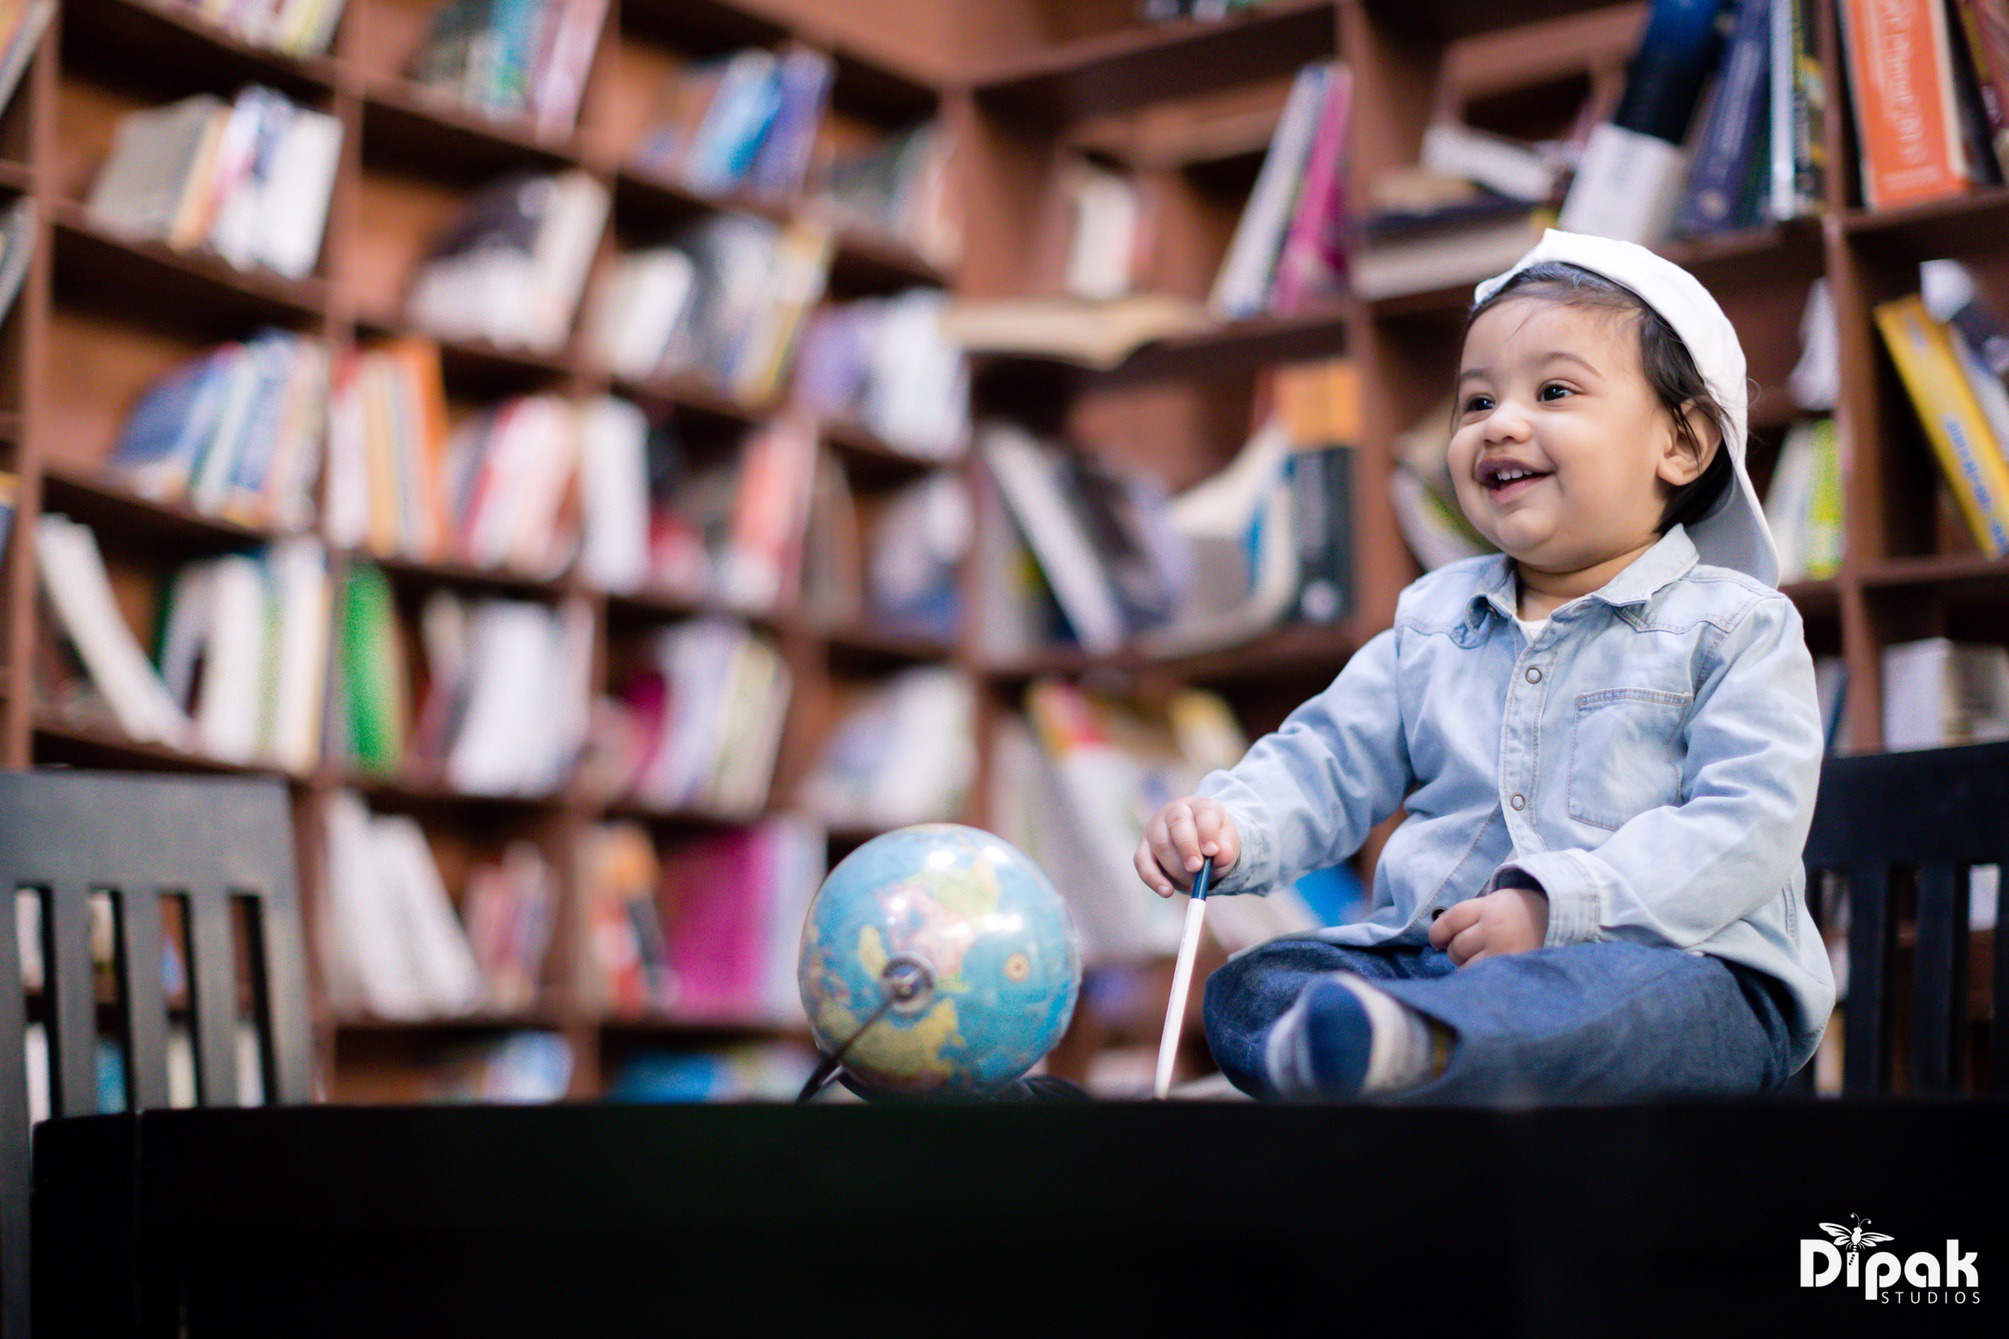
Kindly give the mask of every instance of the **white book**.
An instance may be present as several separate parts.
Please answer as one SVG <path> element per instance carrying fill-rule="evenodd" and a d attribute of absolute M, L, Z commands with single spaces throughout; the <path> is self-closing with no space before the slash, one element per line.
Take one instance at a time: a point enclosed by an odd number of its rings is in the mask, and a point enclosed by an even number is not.
<path fill-rule="evenodd" d="M 556 195 L 546 213 L 530 259 L 532 276 L 531 304 L 520 338 L 534 348 L 556 349 L 565 343 L 582 293 L 585 279 L 604 227 L 610 203 L 607 189 L 584 171 L 570 171 L 559 175 L 554 182 Z"/>
<path fill-rule="evenodd" d="M 1116 298 L 1131 287 L 1131 263 L 1142 215 L 1139 194 L 1131 181 L 1118 174 L 1083 164 L 1073 184 L 1073 226 L 1065 274 L 1066 287 L 1074 296 L 1094 300 Z"/>
<path fill-rule="evenodd" d="M 1329 62 L 1303 66 L 1294 81 L 1277 128 L 1208 300 L 1210 309 L 1225 319 L 1241 319 L 1261 310 L 1307 161 L 1333 67 Z"/>
<path fill-rule="evenodd" d="M 649 429 L 646 415 L 633 403 L 603 395 L 581 409 L 581 465 L 584 529 L 580 566 L 585 580 L 600 590 L 618 592 L 635 591 L 648 581 L 650 561 L 647 443 Z"/>
<path fill-rule="evenodd" d="M 202 449 L 190 485 L 190 500 L 200 509 L 214 514 L 227 496 L 229 481 L 246 446 L 245 433 L 266 380 L 266 366 L 272 354 L 272 344 L 255 340 L 240 348 L 230 362 L 222 407 L 214 431 Z"/>
<path fill-rule="evenodd" d="M 120 613 L 94 536 L 89 528 L 59 514 L 44 514 L 37 520 L 36 557 L 41 582 L 65 635 L 70 639 L 91 678 L 105 698 L 122 730 L 135 741 L 186 747 L 194 734 L 192 724 L 170 695 Z"/>
<path fill-rule="evenodd" d="M 368 426 L 363 396 L 369 363 L 351 360 L 331 392 L 328 415 L 323 530 L 329 543 L 336 548 L 351 549 L 363 547 L 370 533 L 370 504 Z"/>
<path fill-rule="evenodd" d="M 430 1000 L 397 893 L 380 858 L 368 810 L 359 796 L 344 790 L 331 799 L 327 812 L 326 884 L 328 892 L 317 924 L 331 1002 L 338 1011 L 362 1010 L 387 1019 L 417 1019 L 430 1013 Z"/>
<path fill-rule="evenodd" d="M 212 618 L 215 562 L 190 563 L 173 576 L 166 624 L 159 639 L 158 672 L 170 696 L 185 711 L 192 706 L 196 684 L 196 676 L 208 639 Z"/>
<path fill-rule="evenodd" d="M 726 724 L 715 759 L 715 771 L 708 792 L 710 807 L 722 813 L 753 815 L 766 805 L 792 686 L 792 674 L 777 650 L 765 642 L 749 639 L 742 644 L 730 685 Z"/>
<path fill-rule="evenodd" d="M 489 600 L 474 609 L 469 632 L 469 680 L 464 715 L 446 759 L 446 775 L 454 789 L 477 794 L 527 793 L 535 789 L 538 769 L 537 721 L 549 719 L 553 686 L 550 679 L 552 617 L 544 606 L 523 601 Z"/>
<path fill-rule="evenodd" d="M 286 278 L 301 279 L 313 273 L 320 251 L 341 150 L 342 124 L 334 115 L 296 108 L 278 156 L 274 173 L 261 189 L 260 236 L 255 252 L 266 266 Z"/>
<path fill-rule="evenodd" d="M 704 618 L 665 629 L 658 639 L 654 660 L 669 687 L 669 701 L 660 742 L 648 773 L 637 790 L 650 802 L 672 807 L 691 803 L 713 764 L 724 705 L 723 696 L 742 642 L 751 635 L 743 625 L 724 619 Z"/>
<path fill-rule="evenodd" d="M 1942 637 L 1889 645 L 1882 652 L 1884 748 L 1891 750 L 1949 746 L 2009 737 L 2009 648 L 1991 644 L 1958 643 Z"/>
<path fill-rule="evenodd" d="M 208 645 L 196 716 L 197 740 L 204 753 L 229 762 L 249 763 L 257 752 L 259 719 L 265 696 L 266 591 L 263 571 L 256 560 L 243 555 L 229 555 L 215 560 Z"/>
<path fill-rule="evenodd" d="M 486 441 L 481 444 L 481 469 L 486 475 L 486 485 L 478 491 L 478 508 L 462 520 L 462 542 L 468 561 L 481 566 L 499 566 L 508 560 L 514 547 L 525 502 L 525 481 L 536 471 L 535 456 L 545 448 L 544 436 L 550 425 L 542 397 L 525 397 L 502 408 L 488 428 Z"/>
<path fill-rule="evenodd" d="M 298 775 L 311 770 L 319 754 L 329 643 L 332 595 L 325 550 L 314 539 L 302 537 L 279 542 L 270 553 L 270 575 L 278 621 L 272 678 L 270 724 L 266 737 L 266 753 L 275 764 Z"/>
<path fill-rule="evenodd" d="M 1681 146 L 1606 122 L 1593 128 L 1559 218 L 1560 229 L 1651 245 L 1666 237 L 1685 189 L 1689 161 Z"/>
<path fill-rule="evenodd" d="M 616 375 L 635 382 L 647 379 L 661 364 L 679 327 L 686 318 L 695 289 L 696 269 L 690 257 L 679 249 L 664 247 L 626 253 L 615 260 L 596 300 L 592 335 L 596 356 Z"/>
<path fill-rule="evenodd" d="M 580 418 L 575 405 L 552 395 L 533 398 L 536 450 L 527 456 L 527 469 L 520 480 L 507 562 L 518 570 L 541 575 L 555 575 L 563 560 L 559 538 L 560 514 L 579 464 Z"/>
<path fill-rule="evenodd" d="M 372 836 L 384 884 L 398 902 L 400 927 L 416 963 L 428 1013 L 439 1015 L 463 1014 L 478 1007 L 485 993 L 479 967 L 440 875 L 437 863 L 418 821 L 406 815 L 378 816 L 372 820 Z"/>
<path fill-rule="evenodd" d="M 1083 649 L 1100 655 L 1118 650 L 1125 637 L 1125 619 L 1099 558 L 1077 521 L 1056 473 L 1056 464 L 1047 449 L 1015 425 L 991 424 L 985 431 L 982 450 L 992 473 L 1035 554 Z"/>
<path fill-rule="evenodd" d="M 236 268 L 247 269 L 260 261 L 259 242 L 274 198 L 271 187 L 281 168 L 289 163 L 284 154 L 286 137 L 293 119 L 303 111 L 281 96 L 253 96 L 249 90 L 238 99 L 232 122 L 243 116 L 249 123 L 247 134 L 252 143 L 247 151 L 251 160 L 246 170 L 225 196 L 210 229 L 208 243 L 216 253 Z"/>

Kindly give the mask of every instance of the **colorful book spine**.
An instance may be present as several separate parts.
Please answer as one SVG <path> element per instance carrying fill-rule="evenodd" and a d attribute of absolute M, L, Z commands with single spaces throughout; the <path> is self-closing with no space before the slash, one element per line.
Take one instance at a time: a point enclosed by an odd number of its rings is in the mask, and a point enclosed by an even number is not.
<path fill-rule="evenodd" d="M 1969 188 L 1969 170 L 1961 137 L 1945 10 L 1940 0 L 1840 0 L 1845 58 L 1861 157 L 1862 200 L 1869 208 L 1886 208 L 1956 195 Z"/>
<path fill-rule="evenodd" d="M 1981 549 L 1991 558 L 2009 554 L 2009 467 L 1960 368 L 1945 327 L 1932 319 L 1918 294 L 1879 305 L 1874 316 L 1961 512 Z"/>

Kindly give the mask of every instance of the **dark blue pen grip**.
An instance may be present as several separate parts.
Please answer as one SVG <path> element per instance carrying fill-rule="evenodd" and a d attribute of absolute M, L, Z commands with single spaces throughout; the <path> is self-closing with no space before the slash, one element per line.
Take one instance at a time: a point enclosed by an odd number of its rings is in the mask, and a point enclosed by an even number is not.
<path fill-rule="evenodd" d="M 1208 893 L 1212 864 L 1209 858 L 1196 873 L 1190 895 L 1195 900 L 1204 900 Z"/>

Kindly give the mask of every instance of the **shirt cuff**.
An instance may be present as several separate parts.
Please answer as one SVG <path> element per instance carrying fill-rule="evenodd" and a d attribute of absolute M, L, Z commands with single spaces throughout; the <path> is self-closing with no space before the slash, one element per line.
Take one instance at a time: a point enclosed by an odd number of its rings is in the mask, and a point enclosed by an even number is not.
<path fill-rule="evenodd" d="M 1537 885 L 1548 901 L 1548 920 L 1543 947 L 1559 947 L 1601 940 L 1602 899 L 1595 875 L 1577 852 L 1566 850 L 1535 854 L 1501 865 L 1493 876 L 1491 890 L 1531 883 Z"/>

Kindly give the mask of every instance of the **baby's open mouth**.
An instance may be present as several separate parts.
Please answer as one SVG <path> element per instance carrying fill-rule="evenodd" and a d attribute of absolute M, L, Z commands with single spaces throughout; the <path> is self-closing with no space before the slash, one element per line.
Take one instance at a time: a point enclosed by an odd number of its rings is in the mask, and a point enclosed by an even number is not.
<path fill-rule="evenodd" d="M 1540 479 L 1548 477 L 1551 472 L 1531 470 L 1520 467 L 1509 467 L 1501 470 L 1488 470 L 1483 477 L 1483 485 L 1491 498 L 1497 501 L 1507 500 L 1528 490 Z"/>

